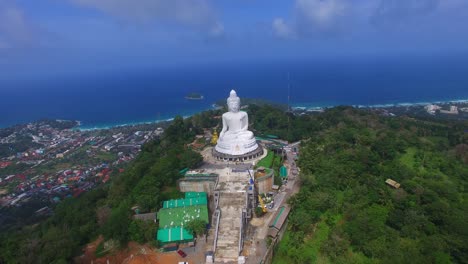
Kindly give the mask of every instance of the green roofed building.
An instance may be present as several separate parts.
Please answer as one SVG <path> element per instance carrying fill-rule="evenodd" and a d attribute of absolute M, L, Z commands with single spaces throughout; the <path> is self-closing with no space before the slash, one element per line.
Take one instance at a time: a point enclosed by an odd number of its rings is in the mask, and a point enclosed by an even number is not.
<path fill-rule="evenodd" d="M 204 221 L 205 223 L 209 223 L 207 203 L 207 194 L 204 192 L 186 192 L 184 199 L 171 200 L 163 202 L 163 207 L 157 214 L 160 229 L 158 230 L 156 239 L 162 244 L 164 245 L 172 243 L 184 243 L 193 241 L 193 235 L 184 228 L 190 222 L 197 219 Z"/>
<path fill-rule="evenodd" d="M 280 231 L 281 230 L 282 230 L 285 225 L 284 224 L 286 221 L 290 211 L 290 208 L 287 206 L 281 206 L 277 212 L 276 216 L 272 219 L 270 223 L 269 222 L 268 236 L 275 237 L 277 236 Z"/>
<path fill-rule="evenodd" d="M 269 227 L 275 227 L 281 227 L 282 223 L 280 221 L 285 214 L 284 213 L 286 209 L 286 207 L 282 206 L 284 207 L 281 207 L 277 214 L 270 224 Z M 279 226 L 278 225 L 278 223 L 281 225 Z"/>
<path fill-rule="evenodd" d="M 164 201 L 163 204 L 163 208 L 172 208 L 185 207 L 197 205 L 205 205 L 206 208 L 207 203 L 207 199 L 206 194 L 203 198 L 203 196 L 196 198 L 189 198 L 173 200 Z"/>
<path fill-rule="evenodd" d="M 287 169 L 284 165 L 280 167 L 280 177 L 283 178 L 283 179 L 288 177 L 288 174 Z"/>
<path fill-rule="evenodd" d="M 185 197 L 186 199 L 197 198 L 206 198 L 207 196 L 206 192 L 185 192 Z"/>
<path fill-rule="evenodd" d="M 174 228 L 169 228 L 159 229 L 157 233 L 157 240 L 161 242 L 160 243 L 164 244 L 175 243 L 173 242 L 181 243 L 190 242 L 194 240 L 193 236 L 190 232 L 185 229 L 181 227 L 176 227 Z"/>
<path fill-rule="evenodd" d="M 179 227 L 183 226 L 187 224 L 191 221 L 196 219 L 200 219 L 209 224 L 207 204 L 203 205 L 197 205 L 185 207 L 166 208 L 160 209 L 157 215 L 159 222 L 159 228 L 166 228 Z"/>

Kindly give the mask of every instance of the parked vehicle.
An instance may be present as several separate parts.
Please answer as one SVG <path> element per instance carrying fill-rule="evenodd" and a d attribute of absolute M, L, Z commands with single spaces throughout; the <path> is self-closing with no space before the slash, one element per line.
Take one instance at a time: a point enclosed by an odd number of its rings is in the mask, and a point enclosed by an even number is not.
<path fill-rule="evenodd" d="M 274 201 L 273 201 L 268 205 L 268 209 L 273 209 L 274 207 Z"/>
<path fill-rule="evenodd" d="M 182 257 L 184 258 L 188 255 L 182 250 L 177 250 L 177 253 Z"/>

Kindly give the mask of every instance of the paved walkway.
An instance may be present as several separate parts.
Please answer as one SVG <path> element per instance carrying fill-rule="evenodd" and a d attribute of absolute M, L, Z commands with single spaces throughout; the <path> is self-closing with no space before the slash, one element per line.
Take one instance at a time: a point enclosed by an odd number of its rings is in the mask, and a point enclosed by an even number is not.
<path fill-rule="evenodd" d="M 218 235 L 218 241 L 215 256 L 215 263 L 236 263 L 239 255 L 239 242 L 242 212 L 242 209 L 245 208 L 246 200 L 246 190 L 248 187 L 248 172 L 240 172 L 234 173 L 231 171 L 227 171 L 227 173 L 220 176 L 218 187 L 220 194 L 219 207 L 221 211 L 220 225 Z"/>
<path fill-rule="evenodd" d="M 246 193 L 250 178 L 249 174 L 247 170 L 253 169 L 254 164 L 267 155 L 267 151 L 264 151 L 264 155 L 255 160 L 244 163 L 218 161 L 211 156 L 211 146 L 201 152 L 204 159 L 204 163 L 199 169 L 205 170 L 205 173 L 215 173 L 219 175 L 218 183 L 215 190 L 220 192 L 219 205 L 221 213 L 217 244 L 214 259 L 216 263 L 238 263 L 239 251 L 239 245 L 242 211 L 246 206 Z M 261 232 L 262 239 L 255 239 L 255 242 L 247 241 L 250 245 L 246 248 L 252 249 L 254 254 L 257 253 L 260 260 L 266 248 L 264 240 L 268 228 L 264 228 Z M 213 245 L 215 233 L 215 224 L 208 234 L 206 247 L 206 251 L 213 251 Z M 263 250 L 255 251 L 260 246 Z"/>

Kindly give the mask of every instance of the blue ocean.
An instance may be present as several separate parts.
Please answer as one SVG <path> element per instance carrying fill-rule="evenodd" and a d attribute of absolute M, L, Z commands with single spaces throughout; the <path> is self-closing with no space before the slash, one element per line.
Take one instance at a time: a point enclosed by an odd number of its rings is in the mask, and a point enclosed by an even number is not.
<path fill-rule="evenodd" d="M 388 58 L 338 60 L 276 61 L 249 63 L 227 63 L 215 65 L 172 67 L 167 68 L 159 67 L 109 73 L 79 75 L 64 77 L 27 79 L 12 81 L 0 81 L 0 127 L 47 118 L 80 120 L 83 128 L 98 128 L 126 124 L 170 119 L 176 115 L 186 116 L 211 108 L 214 102 L 227 97 L 231 89 L 236 89 L 240 97 L 261 98 L 286 103 L 289 93 L 292 106 L 318 107 L 340 105 L 374 105 L 459 100 L 468 98 L 468 58 L 407 58 Z M 190 91 L 204 94 L 204 100 L 188 100 L 184 98 Z"/>

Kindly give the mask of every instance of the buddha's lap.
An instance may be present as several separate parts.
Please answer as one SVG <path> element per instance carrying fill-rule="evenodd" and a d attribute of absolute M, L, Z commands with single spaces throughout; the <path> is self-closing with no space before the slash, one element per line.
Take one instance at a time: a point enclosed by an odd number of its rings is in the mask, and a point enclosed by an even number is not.
<path fill-rule="evenodd" d="M 242 131 L 244 132 L 240 132 L 232 133 L 226 132 L 221 139 L 223 140 L 236 139 L 252 139 L 254 136 L 252 132 L 250 131 Z"/>

